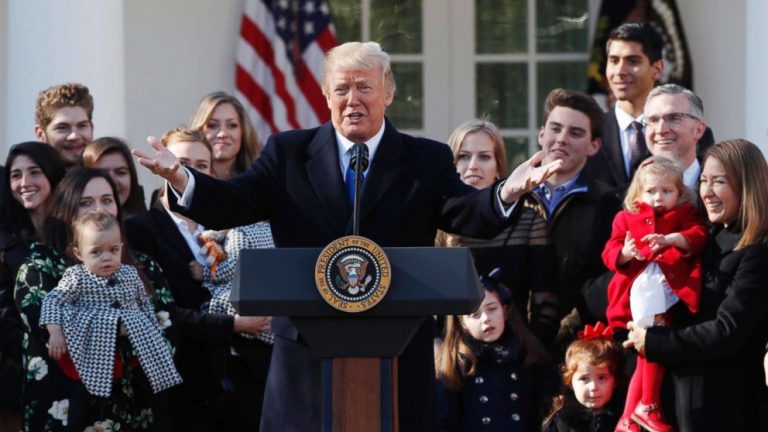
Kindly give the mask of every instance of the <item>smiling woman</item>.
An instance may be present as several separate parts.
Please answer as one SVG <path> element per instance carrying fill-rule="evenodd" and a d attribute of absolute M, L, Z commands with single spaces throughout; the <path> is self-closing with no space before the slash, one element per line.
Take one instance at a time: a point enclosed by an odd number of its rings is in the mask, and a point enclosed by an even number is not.
<path fill-rule="evenodd" d="M 87 145 L 83 154 L 83 167 L 99 168 L 107 171 L 117 187 L 119 203 L 126 218 L 146 211 L 143 188 L 139 184 L 135 165 L 128 146 L 123 140 L 115 137 L 103 137 L 95 140 Z"/>
<path fill-rule="evenodd" d="M 212 173 L 217 178 L 225 180 L 230 178 L 247 170 L 260 153 L 262 145 L 248 116 L 243 106 L 237 98 L 224 92 L 215 92 L 207 95 L 200 101 L 189 123 L 189 128 L 195 130 L 202 130 L 213 149 L 213 160 Z"/>
<path fill-rule="evenodd" d="M 22 321 L 13 301 L 14 283 L 18 270 L 29 254 L 29 245 L 41 234 L 43 222 L 50 208 L 53 191 L 65 173 L 64 165 L 57 153 L 50 145 L 34 142 L 24 142 L 11 147 L 6 163 L 5 179 L 0 201 L 0 421 L 5 413 L 16 413 L 20 411 L 19 402 L 23 372 L 21 368 L 22 356 Z M 13 422 L 18 420 L 18 415 L 11 415 L 17 419 L 5 419 Z"/>
<path fill-rule="evenodd" d="M 675 378 L 676 418 L 679 431 L 736 431 L 759 430 L 759 405 L 765 379 L 760 366 L 767 336 L 768 316 L 764 307 L 768 300 L 768 207 L 768 166 L 759 148 L 746 140 L 731 140 L 716 144 L 707 152 L 701 177 L 700 195 L 712 226 L 709 240 L 703 255 L 703 282 L 699 312 L 693 316 L 680 307 L 674 320 L 679 324 L 675 328 L 663 327 L 637 328 L 631 322 L 629 338 L 625 345 L 634 347 L 651 361 L 664 363 Z"/>

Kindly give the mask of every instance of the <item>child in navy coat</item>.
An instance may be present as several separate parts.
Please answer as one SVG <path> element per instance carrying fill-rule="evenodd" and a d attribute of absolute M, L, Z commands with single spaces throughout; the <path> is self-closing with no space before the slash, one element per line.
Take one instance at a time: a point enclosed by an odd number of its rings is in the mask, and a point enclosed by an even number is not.
<path fill-rule="evenodd" d="M 557 389 L 558 379 L 554 370 L 546 360 L 545 352 L 536 338 L 532 335 L 511 303 L 511 294 L 507 288 L 498 283 L 497 274 L 493 272 L 487 277 L 481 278 L 485 289 L 485 296 L 478 310 L 469 316 L 447 316 L 445 338 L 438 350 L 436 362 L 438 386 L 438 409 L 439 431 L 465 431 L 474 430 L 495 431 L 539 431 L 543 414 Z"/>

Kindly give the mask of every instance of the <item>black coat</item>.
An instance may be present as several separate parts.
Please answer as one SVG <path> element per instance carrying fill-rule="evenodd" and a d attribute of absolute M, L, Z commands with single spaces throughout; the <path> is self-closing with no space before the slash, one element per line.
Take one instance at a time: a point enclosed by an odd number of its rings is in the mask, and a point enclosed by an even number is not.
<path fill-rule="evenodd" d="M 614 411 L 608 410 L 602 410 L 595 413 L 580 405 L 576 401 L 576 405 L 565 408 L 559 412 L 548 422 L 543 427 L 542 432 L 613 432 L 618 422 L 619 417 Z"/>
<path fill-rule="evenodd" d="M 269 219 L 276 247 L 323 247 L 339 237 L 351 234 L 351 212 L 341 171 L 334 129 L 330 123 L 316 129 L 285 132 L 270 137 L 260 157 L 248 171 L 225 183 L 194 172 L 196 184 L 193 200 L 185 213 L 208 228 L 220 229 Z M 381 142 L 373 159 L 362 191 L 360 233 L 383 246 L 433 246 L 437 229 L 479 237 L 490 237 L 501 231 L 504 223 L 494 207 L 494 192 L 489 189 L 478 191 L 462 182 L 457 175 L 450 150 L 445 144 L 400 134 L 387 122 Z M 316 359 L 288 319 L 276 317 L 273 321 L 273 330 L 277 336 L 268 379 L 261 430 L 318 430 L 321 417 L 321 362 Z M 435 390 L 433 348 L 434 328 L 429 322 L 420 328 L 399 359 L 400 430 L 405 431 L 423 431 L 433 429 Z"/>
<path fill-rule="evenodd" d="M 446 432 L 472 431 L 476 430 L 507 432 L 540 431 L 543 415 L 548 409 L 549 403 L 559 387 L 559 378 L 553 367 L 546 363 L 531 365 L 524 369 L 522 365 L 524 352 L 517 338 L 506 330 L 498 342 L 489 344 L 472 340 L 468 343 L 477 358 L 477 369 L 475 374 L 466 378 L 462 387 L 458 390 L 450 390 L 438 379 L 438 411 L 439 431 Z"/>
<path fill-rule="evenodd" d="M 23 370 L 21 365 L 22 359 L 22 321 L 14 301 L 14 290 L 16 275 L 20 266 L 26 259 L 28 255 L 29 244 L 16 235 L 11 235 L 0 228 L 0 410 L 18 410 L 20 406 Z"/>
<path fill-rule="evenodd" d="M 583 318 L 590 322 L 594 320 L 604 319 L 607 297 L 603 299 L 601 295 L 592 295 L 590 285 L 599 277 L 607 272 L 601 258 L 602 249 L 610 236 L 613 218 L 621 208 L 621 198 L 617 190 L 599 181 L 592 180 L 587 182 L 587 191 L 573 193 L 562 200 L 548 218 L 549 233 L 557 253 L 560 290 L 559 300 L 561 309 L 561 316 L 570 313 L 573 308 L 577 308 Z M 543 204 L 537 194 L 531 193 L 527 197 L 540 207 L 540 212 L 546 214 Z"/>
<path fill-rule="evenodd" d="M 766 309 L 768 301 L 768 248 L 763 244 L 755 244 L 737 251 L 733 249 L 741 234 L 734 226 L 731 230 L 717 226 L 712 230 L 707 248 L 702 258 L 704 273 L 699 313 L 695 316 L 678 316 L 678 325 L 670 328 L 653 327 L 648 329 L 646 340 L 646 353 L 648 360 L 665 364 L 672 375 L 675 392 L 675 415 L 680 432 L 733 431 L 757 431 L 760 397 L 764 393 L 765 379 L 762 365 L 765 343 L 768 338 L 768 323 Z"/>
<path fill-rule="evenodd" d="M 170 216 L 159 201 L 153 204 L 149 211 L 129 219 L 125 223 L 126 237 L 131 247 L 135 250 L 149 255 L 162 267 L 176 304 L 172 318 L 178 326 L 180 334 L 175 357 L 177 368 L 184 380 L 183 384 L 174 390 L 173 400 L 182 400 L 188 409 L 208 404 L 221 388 L 220 383 L 221 377 L 212 372 L 212 364 L 217 352 L 228 348 L 233 342 L 233 316 L 210 314 L 200 312 L 202 304 L 210 298 L 210 293 L 197 281 L 192 278 L 188 264 L 194 258 L 190 249 Z"/>

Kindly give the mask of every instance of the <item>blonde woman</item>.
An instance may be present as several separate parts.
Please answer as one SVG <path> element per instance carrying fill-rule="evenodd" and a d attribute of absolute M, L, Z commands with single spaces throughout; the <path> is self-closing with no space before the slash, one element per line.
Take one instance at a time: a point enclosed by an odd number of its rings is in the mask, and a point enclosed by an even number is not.
<path fill-rule="evenodd" d="M 546 221 L 538 212 L 521 202 L 519 215 L 511 226 L 491 240 L 477 239 L 439 232 L 436 242 L 438 246 L 456 247 L 461 246 L 470 248 L 479 274 L 486 274 L 498 266 L 502 271 L 501 282 L 514 289 L 513 302 L 534 333 L 546 345 L 552 341 L 558 330 L 557 309 L 557 267 L 555 251 L 549 237 Z M 507 176 L 507 165 L 503 139 L 497 127 L 487 120 L 475 119 L 464 123 L 455 129 L 448 139 L 458 174 L 463 182 L 478 189 L 488 188 L 498 180 Z"/>

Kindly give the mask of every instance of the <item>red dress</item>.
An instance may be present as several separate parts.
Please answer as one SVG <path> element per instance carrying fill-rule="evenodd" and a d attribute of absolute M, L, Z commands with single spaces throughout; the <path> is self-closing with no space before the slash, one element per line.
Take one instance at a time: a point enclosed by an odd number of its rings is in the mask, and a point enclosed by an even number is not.
<path fill-rule="evenodd" d="M 701 260 L 697 257 L 706 244 L 707 230 L 698 217 L 696 207 L 689 203 L 683 203 L 663 214 L 656 214 L 651 206 L 644 203 L 636 203 L 638 212 L 634 213 L 624 210 L 618 213 L 614 219 L 611 236 L 605 246 L 602 257 L 606 267 L 614 273 L 608 288 L 608 306 L 606 315 L 610 326 L 617 328 L 625 328 L 628 321 L 632 320 L 629 296 L 630 289 L 635 279 L 651 261 L 655 262 L 660 268 L 673 292 L 684 302 L 691 312 L 695 313 L 698 309 L 702 280 Z M 668 234 L 678 232 L 686 238 L 691 249 L 686 253 L 675 247 L 668 247 L 651 254 L 640 239 L 651 233 Z M 641 253 L 647 258 L 642 261 L 634 259 L 622 265 L 617 264 L 623 246 L 627 231 L 631 233 Z"/>

